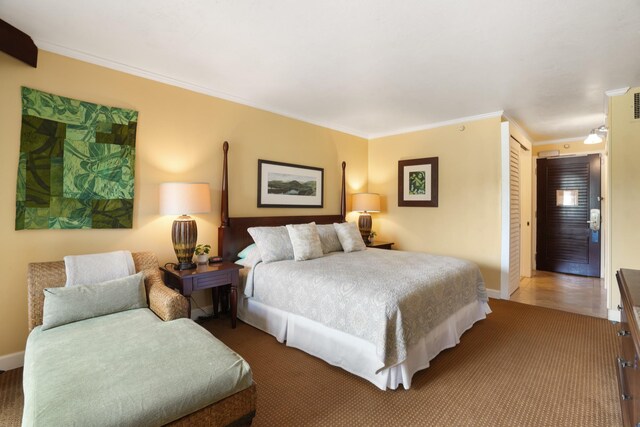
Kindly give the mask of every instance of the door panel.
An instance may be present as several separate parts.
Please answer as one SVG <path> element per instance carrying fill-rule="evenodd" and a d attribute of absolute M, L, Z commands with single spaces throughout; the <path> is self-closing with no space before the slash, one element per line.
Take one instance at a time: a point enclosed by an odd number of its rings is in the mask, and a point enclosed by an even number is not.
<path fill-rule="evenodd" d="M 537 163 L 537 199 L 538 203 L 537 214 L 537 248 L 536 259 L 537 269 L 542 270 L 596 277 L 600 277 L 600 231 L 590 230 L 590 209 L 600 209 L 600 156 L 596 155 L 565 158 L 539 159 Z"/>
<path fill-rule="evenodd" d="M 520 149 L 520 144 L 511 137 L 510 140 L 510 164 L 509 168 L 510 176 L 510 221 L 509 266 L 509 293 L 510 295 L 518 289 L 520 281 L 520 242 L 521 238 L 520 234 L 521 218 L 520 209 L 521 205 L 520 196 L 520 161 L 519 157 Z"/>

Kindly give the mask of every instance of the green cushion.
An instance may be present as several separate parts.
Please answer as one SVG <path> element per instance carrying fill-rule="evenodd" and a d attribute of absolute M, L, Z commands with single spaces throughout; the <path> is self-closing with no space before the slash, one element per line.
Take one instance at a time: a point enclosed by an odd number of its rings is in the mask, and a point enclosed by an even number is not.
<path fill-rule="evenodd" d="M 137 309 L 97 317 L 47 330 L 37 327 L 29 335 L 26 348 L 23 379 L 24 395 L 23 426 L 107 426 L 132 427 L 164 425 L 244 389 L 252 384 L 251 370 L 243 359 L 204 329 L 188 318 L 163 322 L 148 309 Z"/>
<path fill-rule="evenodd" d="M 128 310 L 148 307 L 144 284 L 144 274 L 140 272 L 134 275 L 97 284 L 65 287 L 47 288 L 44 291 L 45 298 L 43 312 L 43 322 L 42 329 L 45 330 L 70 323 L 95 317 Z"/>

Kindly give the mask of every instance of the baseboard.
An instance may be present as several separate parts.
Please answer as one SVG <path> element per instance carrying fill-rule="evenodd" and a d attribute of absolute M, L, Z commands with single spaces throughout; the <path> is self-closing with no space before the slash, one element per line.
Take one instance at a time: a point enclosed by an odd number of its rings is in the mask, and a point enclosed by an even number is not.
<path fill-rule="evenodd" d="M 0 370 L 5 371 L 18 368 L 24 366 L 24 351 L 18 352 L 2 356 L 0 356 Z"/>
<path fill-rule="evenodd" d="M 192 307 L 191 315 L 191 319 L 197 321 L 198 317 L 205 316 L 210 316 L 213 312 L 213 305 L 208 305 L 208 306 L 196 308 Z"/>
<path fill-rule="evenodd" d="M 497 299 L 501 299 L 500 292 L 499 290 L 490 289 L 486 289 L 487 294 L 489 298 Z"/>
<path fill-rule="evenodd" d="M 621 318 L 621 313 L 618 309 L 614 310 L 609 309 L 608 312 L 608 318 L 611 322 L 612 321 L 620 322 Z"/>

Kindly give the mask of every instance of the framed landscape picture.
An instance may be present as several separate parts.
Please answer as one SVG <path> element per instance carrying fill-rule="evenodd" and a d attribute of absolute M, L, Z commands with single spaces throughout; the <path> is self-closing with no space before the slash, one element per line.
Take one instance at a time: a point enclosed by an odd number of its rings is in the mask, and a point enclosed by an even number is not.
<path fill-rule="evenodd" d="M 409 160 L 403 160 L 398 162 L 398 206 L 433 207 L 438 207 L 438 158 L 435 157 Z"/>
<path fill-rule="evenodd" d="M 303 208 L 323 208 L 323 185 L 324 169 L 320 168 L 263 160 L 258 160 L 258 207 L 280 207 Z"/>

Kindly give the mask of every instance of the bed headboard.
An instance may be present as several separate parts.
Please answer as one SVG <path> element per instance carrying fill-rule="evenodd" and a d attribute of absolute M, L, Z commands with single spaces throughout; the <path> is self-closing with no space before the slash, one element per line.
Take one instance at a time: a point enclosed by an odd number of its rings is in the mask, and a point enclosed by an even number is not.
<path fill-rule="evenodd" d="M 235 261 L 239 252 L 254 241 L 246 230 L 250 227 L 261 226 L 279 226 L 291 224 L 315 222 L 319 224 L 330 224 L 336 222 L 344 222 L 346 214 L 346 199 L 345 176 L 346 162 L 342 162 L 341 200 L 340 198 L 341 213 L 337 215 L 279 216 L 251 217 L 229 217 L 228 190 L 228 153 L 229 145 L 226 140 L 223 145 L 223 172 L 221 196 L 221 224 L 218 230 L 218 255 L 222 256 L 224 260 Z"/>

